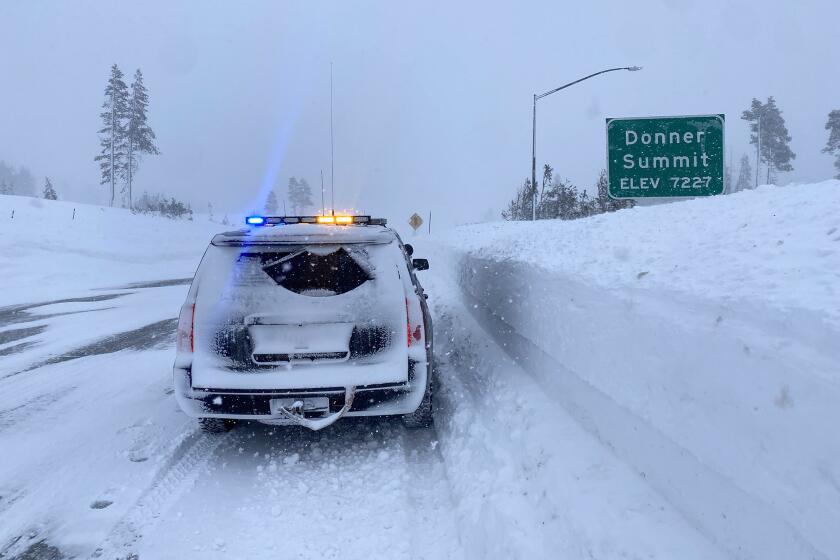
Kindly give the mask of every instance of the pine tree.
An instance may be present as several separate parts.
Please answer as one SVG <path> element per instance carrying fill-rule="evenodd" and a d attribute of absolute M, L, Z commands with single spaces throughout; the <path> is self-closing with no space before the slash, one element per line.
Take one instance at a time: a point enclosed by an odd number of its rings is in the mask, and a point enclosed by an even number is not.
<path fill-rule="evenodd" d="M 515 196 L 508 204 L 507 209 L 502 212 L 502 218 L 506 220 L 513 221 L 530 220 L 532 212 L 532 200 L 531 196 L 533 192 L 530 179 L 528 179 L 518 188 Z"/>
<path fill-rule="evenodd" d="M 12 189 L 10 185 L 10 181 L 14 176 L 14 169 L 3 161 L 0 161 L 0 194 L 5 194 L 7 195 L 12 194 Z"/>
<path fill-rule="evenodd" d="M 562 184 L 558 184 L 556 180 L 552 179 L 551 183 L 547 187 L 540 198 L 540 202 L 537 211 L 537 215 L 539 219 L 555 219 L 559 217 L 559 201 L 561 197 L 560 190 L 566 187 Z M 532 219 L 531 212 L 531 200 L 523 198 L 523 210 L 527 211 L 527 215 L 521 219 Z"/>
<path fill-rule="evenodd" d="M 266 214 L 272 215 L 276 215 L 278 208 L 278 201 L 275 193 L 272 189 L 268 194 L 265 205 L 265 210 Z"/>
<path fill-rule="evenodd" d="M 214 218 L 213 210 L 213 206 L 212 203 L 208 202 L 208 220 L 212 222 Z"/>
<path fill-rule="evenodd" d="M 614 200 L 609 197 L 606 170 L 601 170 L 596 186 L 597 197 L 593 198 L 585 189 L 580 189 L 570 182 L 555 179 L 552 166 L 544 165 L 543 181 L 540 187 L 536 214 L 538 219 L 551 219 L 572 220 L 621 209 L 634 207 L 636 203 L 633 199 Z M 534 190 L 531 186 L 530 180 L 526 180 L 518 189 L 516 195 L 501 214 L 505 220 L 531 220 Z"/>
<path fill-rule="evenodd" d="M 775 98 L 771 95 L 763 105 L 758 99 L 753 99 L 749 110 L 744 111 L 741 118 L 750 123 L 751 137 L 750 143 L 755 145 L 760 140 L 761 161 L 767 164 L 767 180 L 769 184 L 772 171 L 789 171 L 793 170 L 791 162 L 796 156 L 789 147 L 791 139 L 781 112 L 776 105 Z M 760 129 L 761 138 L 757 137 Z"/>
<path fill-rule="evenodd" d="M 578 213 L 580 218 L 590 217 L 596 213 L 595 202 L 589 195 L 587 191 L 584 189 L 579 192 L 578 207 Z"/>
<path fill-rule="evenodd" d="M 597 197 L 595 200 L 595 204 L 597 213 L 604 213 L 610 210 L 612 201 L 608 193 L 608 183 L 606 170 L 602 168 L 596 185 Z"/>
<path fill-rule="evenodd" d="M 299 184 L 297 178 L 293 177 L 290 177 L 288 183 L 288 190 L 287 197 L 289 201 L 291 209 L 293 214 L 297 214 L 297 208 L 296 204 L 297 198 L 297 194 L 299 190 Z"/>
<path fill-rule="evenodd" d="M 294 176 L 289 179 L 288 196 L 289 202 L 293 212 L 298 215 L 304 214 L 308 208 L 312 206 L 312 192 L 310 187 L 305 179 L 297 180 Z"/>
<path fill-rule="evenodd" d="M 117 176 L 124 170 L 126 151 L 126 122 L 128 114 L 128 91 L 123 79 L 123 74 L 115 63 L 111 68 L 111 75 L 104 93 L 103 111 L 100 115 L 104 126 L 99 130 L 101 150 L 100 155 L 94 159 L 100 163 L 101 177 L 100 185 L 111 184 L 111 196 L 110 205 L 113 206 L 115 198 Z"/>
<path fill-rule="evenodd" d="M 43 198 L 50 200 L 57 200 L 57 194 L 53 187 L 53 186 L 49 178 L 45 176 L 45 184 L 43 190 Z"/>
<path fill-rule="evenodd" d="M 303 212 L 307 212 L 309 208 L 313 206 L 312 191 L 310 186 L 306 180 L 302 178 L 299 182 L 301 197 L 300 196 L 302 206 L 301 211 Z"/>
<path fill-rule="evenodd" d="M 740 169 L 737 182 L 735 186 L 735 192 L 739 192 L 750 188 L 752 184 L 752 180 L 753 172 L 751 168 L 749 157 L 744 153 L 740 161 Z"/>
<path fill-rule="evenodd" d="M 838 172 L 835 178 L 840 179 L 840 110 L 832 110 L 829 114 L 825 129 L 829 131 L 829 138 L 825 147 L 822 151 L 836 156 L 834 165 Z"/>
<path fill-rule="evenodd" d="M 561 191 L 560 204 L 560 219 L 567 220 L 577 219 L 578 215 L 578 191 L 576 186 L 572 184 L 564 184 L 560 183 L 564 186 Z"/>
<path fill-rule="evenodd" d="M 143 81 L 143 76 L 141 70 L 137 68 L 131 87 L 131 95 L 128 101 L 126 131 L 126 153 L 124 173 L 126 181 L 129 209 L 132 205 L 132 193 L 133 179 L 139 165 L 139 156 L 143 154 L 155 155 L 159 153 L 158 149 L 155 145 L 155 135 L 148 123 L 148 118 L 147 114 L 149 101 L 148 93 Z"/>
<path fill-rule="evenodd" d="M 551 184 L 553 179 L 553 168 L 549 164 L 545 164 L 544 167 L 543 176 L 540 194 L 539 198 L 541 203 L 545 192 L 546 186 Z M 539 210 L 539 204 L 538 206 L 538 212 Z"/>
<path fill-rule="evenodd" d="M 539 216 L 543 219 L 560 219 L 565 220 L 577 218 L 578 206 L 578 193 L 576 187 L 566 182 L 555 178 L 550 186 L 543 196 L 539 210 Z"/>

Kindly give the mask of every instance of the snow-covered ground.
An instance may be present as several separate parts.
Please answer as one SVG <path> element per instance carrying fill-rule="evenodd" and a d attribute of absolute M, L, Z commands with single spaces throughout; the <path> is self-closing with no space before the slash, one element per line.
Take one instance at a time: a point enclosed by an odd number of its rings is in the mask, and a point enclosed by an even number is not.
<path fill-rule="evenodd" d="M 775 311 L 803 311 L 840 326 L 840 283 L 840 181 L 830 180 L 822 183 L 781 187 L 767 185 L 723 197 L 712 197 L 650 207 L 636 207 L 633 211 L 599 215 L 588 219 L 573 221 L 495 223 L 463 227 L 446 239 L 461 252 L 493 259 L 526 262 L 554 274 L 573 276 L 586 284 L 610 292 L 644 291 L 718 301 L 725 305 L 769 308 Z"/>
<path fill-rule="evenodd" d="M 3 267 L 3 289 L 0 293 L 0 306 L 25 303 L 33 301 L 90 295 L 92 290 L 162 279 L 191 277 L 212 234 L 232 228 L 209 220 L 200 214 L 193 222 L 154 216 L 133 215 L 127 210 L 17 196 L 0 196 L 0 261 Z"/>
<path fill-rule="evenodd" d="M 73 204 L 0 196 L 0 212 L 9 220 L 0 222 L 0 263 L 8 274 L 0 306 L 0 558 L 169 558 L 458 558 L 461 552 L 445 470 L 434 431 L 410 432 L 388 420 L 345 421 L 321 433 L 259 425 L 243 427 L 218 438 L 199 433 L 196 422 L 180 413 L 172 394 L 173 333 L 190 278 L 213 233 L 231 228 L 204 221 L 189 222 L 134 215 L 122 210 L 79 205 L 73 221 Z"/>
<path fill-rule="evenodd" d="M 840 414 L 840 181 L 760 189 L 729 196 L 633 210 L 574 222 L 494 224 L 465 227 L 443 241 L 460 257 L 458 282 L 482 323 L 552 399 L 631 467 L 696 528 L 730 556 L 748 558 L 840 558 L 840 439 L 836 434 Z"/>
<path fill-rule="evenodd" d="M 0 196 L 0 265 L 5 270 L 0 311 L 0 558 L 656 558 L 838 558 L 840 550 L 840 440 L 835 434 L 840 418 L 840 314 L 837 293 L 840 276 L 840 182 L 831 181 L 644 208 L 579 221 L 467 226 L 439 238 L 411 237 L 418 257 L 431 257 L 432 270 L 420 273 L 433 307 L 440 382 L 435 430 L 412 432 L 389 420 L 342 421 L 320 433 L 260 425 L 240 427 L 218 438 L 203 434 L 178 409 L 170 390 L 175 320 L 193 272 L 211 235 L 225 227 L 205 220 L 175 221 L 90 206 Z"/>

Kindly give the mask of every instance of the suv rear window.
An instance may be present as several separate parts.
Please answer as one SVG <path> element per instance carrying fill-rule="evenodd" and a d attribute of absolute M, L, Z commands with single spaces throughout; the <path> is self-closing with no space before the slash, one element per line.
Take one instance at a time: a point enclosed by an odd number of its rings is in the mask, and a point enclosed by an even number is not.
<path fill-rule="evenodd" d="M 297 294 L 315 297 L 321 297 L 339 295 L 355 289 L 371 279 L 371 275 L 361 266 L 351 254 L 342 247 L 320 246 L 316 248 L 307 248 L 286 252 L 243 253 L 239 259 L 248 258 L 259 259 L 261 270 L 279 285 Z"/>

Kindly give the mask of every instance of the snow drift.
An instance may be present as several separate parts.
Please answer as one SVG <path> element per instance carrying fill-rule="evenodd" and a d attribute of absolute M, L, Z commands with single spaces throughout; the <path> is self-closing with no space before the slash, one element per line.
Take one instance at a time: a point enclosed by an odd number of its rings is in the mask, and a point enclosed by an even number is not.
<path fill-rule="evenodd" d="M 720 548 L 739 558 L 828 558 L 840 552 L 840 438 L 835 437 L 840 420 L 840 310 L 837 293 L 840 277 L 840 181 L 760 189 L 732 195 L 636 209 L 570 222 L 507 223 L 466 226 L 442 241 L 461 257 L 459 285 L 481 323 L 558 404 L 620 457 Z"/>
<path fill-rule="evenodd" d="M 45 200 L 29 197 L 0 195 L 0 260 L 3 264 L 3 290 L 0 294 L 0 306 L 23 303 L 46 298 L 69 297 L 86 294 L 93 288 L 106 288 L 113 285 L 170 278 L 192 277 L 205 248 L 214 234 L 232 227 L 209 221 L 206 216 L 198 215 L 194 221 L 171 219 L 153 215 L 136 215 L 125 209 L 104 207 L 70 202 Z"/>

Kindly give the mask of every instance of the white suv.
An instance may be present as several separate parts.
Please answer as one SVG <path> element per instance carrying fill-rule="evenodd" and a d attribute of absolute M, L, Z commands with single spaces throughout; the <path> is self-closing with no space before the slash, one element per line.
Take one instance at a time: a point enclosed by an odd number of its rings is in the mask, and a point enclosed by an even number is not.
<path fill-rule="evenodd" d="M 180 315 L 173 383 L 178 402 L 186 413 L 199 419 L 205 431 L 218 432 L 231 428 L 237 420 L 253 420 L 274 424 L 298 424 L 314 429 L 324 428 L 342 416 L 402 415 L 408 427 L 429 426 L 432 421 L 433 362 L 432 327 L 426 297 L 414 271 L 428 269 L 428 260 L 411 258 L 413 249 L 382 221 L 365 216 L 306 216 L 302 217 L 248 217 L 249 228 L 215 235 L 201 262 Z"/>

